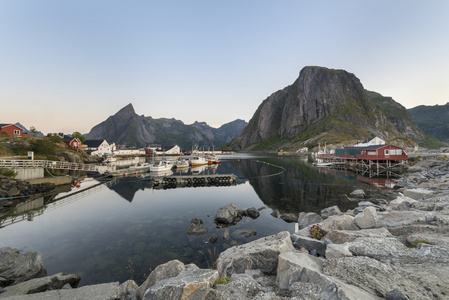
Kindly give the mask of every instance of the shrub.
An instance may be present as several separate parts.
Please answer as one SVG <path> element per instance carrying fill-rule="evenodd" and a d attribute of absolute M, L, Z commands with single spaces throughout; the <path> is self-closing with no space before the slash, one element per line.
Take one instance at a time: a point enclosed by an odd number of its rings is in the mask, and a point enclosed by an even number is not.
<path fill-rule="evenodd" d="M 315 239 L 321 240 L 322 239 L 324 235 L 324 231 L 317 225 L 313 225 L 310 230 L 310 236 Z"/>
<path fill-rule="evenodd" d="M 14 170 L 6 168 L 1 168 L 0 170 L 0 174 L 11 178 L 15 178 L 16 175 L 17 177 L 17 172 L 14 171 Z"/>

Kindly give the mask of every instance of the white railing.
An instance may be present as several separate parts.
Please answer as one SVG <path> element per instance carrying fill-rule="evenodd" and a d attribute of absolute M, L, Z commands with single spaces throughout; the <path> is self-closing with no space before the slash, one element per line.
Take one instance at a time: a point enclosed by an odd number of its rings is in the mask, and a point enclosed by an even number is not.
<path fill-rule="evenodd" d="M 84 164 L 69 162 L 52 161 L 44 160 L 0 160 L 0 168 L 10 168 L 14 169 L 21 168 L 42 168 L 53 169 L 72 170 L 93 171 L 97 171 L 97 165 L 91 164 Z"/>

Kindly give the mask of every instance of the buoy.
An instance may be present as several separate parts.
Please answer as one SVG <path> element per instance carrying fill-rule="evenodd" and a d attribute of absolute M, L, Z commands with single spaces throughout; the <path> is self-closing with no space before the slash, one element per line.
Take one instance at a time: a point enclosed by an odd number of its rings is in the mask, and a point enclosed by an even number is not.
<path fill-rule="evenodd" d="M 127 177 L 127 173 L 124 173 L 124 177 Z"/>
<path fill-rule="evenodd" d="M 81 184 L 80 186 L 80 183 L 77 183 L 76 186 L 76 188 L 80 188 Z"/>

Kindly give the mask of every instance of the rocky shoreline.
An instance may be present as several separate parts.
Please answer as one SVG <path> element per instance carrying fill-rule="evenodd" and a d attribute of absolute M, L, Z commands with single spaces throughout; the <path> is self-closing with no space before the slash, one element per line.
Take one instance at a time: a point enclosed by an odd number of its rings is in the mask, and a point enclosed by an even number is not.
<path fill-rule="evenodd" d="M 397 197 L 391 201 L 380 199 L 366 199 L 363 191 L 357 190 L 348 196 L 359 204 L 355 209 L 343 212 L 336 207 L 325 208 L 320 214 L 303 212 L 298 216 L 298 229 L 295 233 L 283 232 L 256 240 L 249 243 L 229 248 L 220 254 L 216 264 L 217 269 L 200 269 L 192 264 L 186 265 L 176 260 L 170 261 L 155 268 L 141 287 L 131 280 L 121 283 L 108 283 L 77 288 L 79 275 L 57 274 L 45 277 L 44 268 L 38 253 L 21 254 L 12 249 L 4 248 L 0 250 L 9 255 L 0 254 L 0 298 L 15 299 L 234 299 L 449 299 L 449 162 L 441 160 L 419 162 L 409 169 L 409 173 L 396 182 Z M 18 271 L 12 269 L 13 266 L 25 265 L 27 269 L 33 269 L 32 275 L 20 276 Z M 28 259 L 16 264 L 6 259 L 27 255 Z M 30 261 L 43 266 L 33 268 Z"/>

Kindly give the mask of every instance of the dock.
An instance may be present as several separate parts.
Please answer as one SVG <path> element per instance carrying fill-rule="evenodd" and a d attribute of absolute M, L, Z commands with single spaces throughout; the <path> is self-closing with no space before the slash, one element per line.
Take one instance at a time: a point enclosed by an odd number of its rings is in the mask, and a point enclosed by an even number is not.
<path fill-rule="evenodd" d="M 163 176 L 153 177 L 153 189 L 165 189 L 181 187 L 198 187 L 227 186 L 236 185 L 237 180 L 237 176 L 233 174 L 216 174 L 212 175 L 194 175 L 172 176 Z"/>

